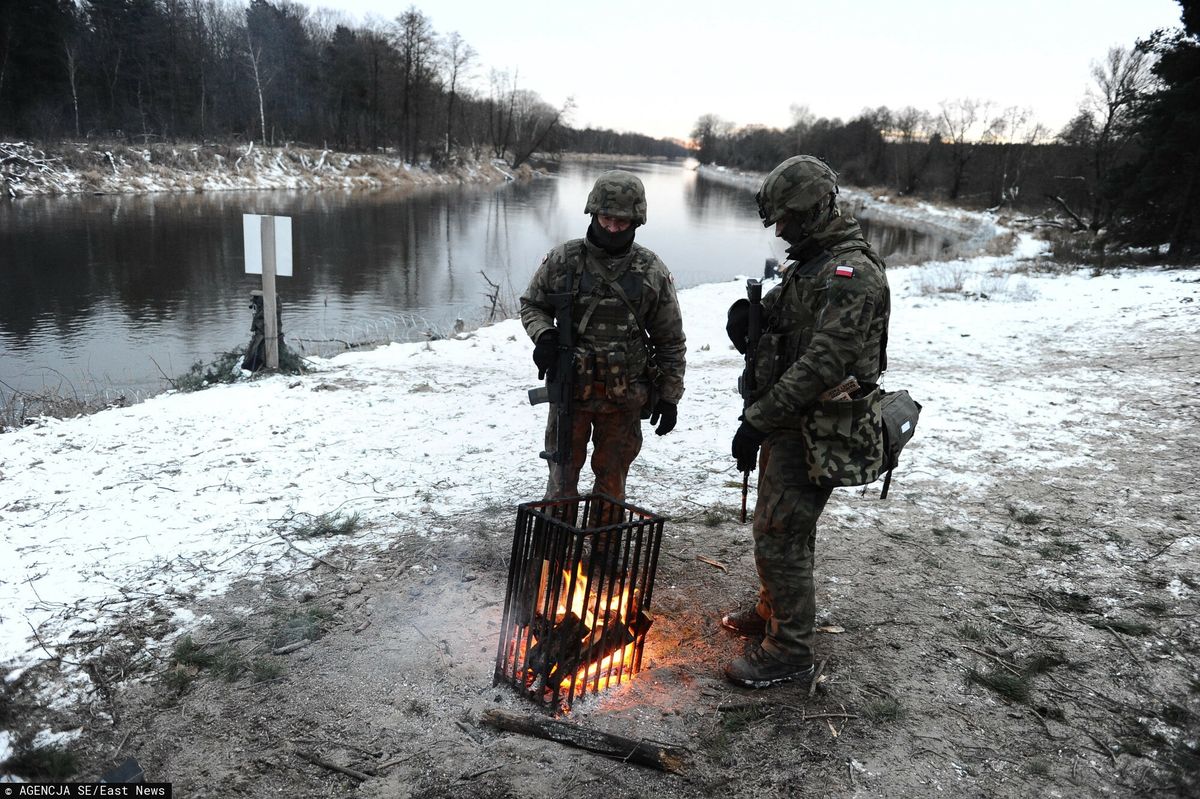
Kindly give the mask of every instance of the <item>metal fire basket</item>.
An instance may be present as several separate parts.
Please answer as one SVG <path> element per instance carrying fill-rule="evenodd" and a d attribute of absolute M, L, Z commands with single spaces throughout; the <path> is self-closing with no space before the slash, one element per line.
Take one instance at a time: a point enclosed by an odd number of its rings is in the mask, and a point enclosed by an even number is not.
<path fill-rule="evenodd" d="M 584 496 L 520 504 L 518 510 L 493 685 L 507 682 L 553 713 L 569 710 L 575 698 L 627 681 L 640 670 L 645 638 L 652 621 L 649 610 L 665 518 L 599 493 Z"/>

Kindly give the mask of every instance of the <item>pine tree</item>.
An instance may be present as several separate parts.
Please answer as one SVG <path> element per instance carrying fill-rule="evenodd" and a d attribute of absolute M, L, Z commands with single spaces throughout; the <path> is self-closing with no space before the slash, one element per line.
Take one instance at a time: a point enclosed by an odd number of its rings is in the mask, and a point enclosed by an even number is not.
<path fill-rule="evenodd" d="M 1157 57 L 1153 71 L 1160 85 L 1144 99 L 1133 122 L 1141 153 L 1129 166 L 1115 171 L 1108 190 L 1119 206 L 1117 238 L 1125 244 L 1144 246 L 1168 245 L 1168 260 L 1176 261 L 1200 251 L 1200 127 L 1200 0 L 1181 0 L 1183 29 L 1159 32 L 1138 45 Z"/>

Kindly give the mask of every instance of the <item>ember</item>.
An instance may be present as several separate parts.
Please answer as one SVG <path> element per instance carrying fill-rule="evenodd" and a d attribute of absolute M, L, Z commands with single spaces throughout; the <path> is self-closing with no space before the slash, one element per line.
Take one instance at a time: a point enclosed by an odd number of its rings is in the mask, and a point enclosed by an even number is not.
<path fill-rule="evenodd" d="M 640 669 L 645 637 L 652 621 L 648 613 L 665 519 L 599 493 L 570 499 L 526 503 L 519 505 L 498 651 L 494 685 L 507 680 L 538 703 L 556 712 L 569 709 L 575 698 L 628 680 Z"/>

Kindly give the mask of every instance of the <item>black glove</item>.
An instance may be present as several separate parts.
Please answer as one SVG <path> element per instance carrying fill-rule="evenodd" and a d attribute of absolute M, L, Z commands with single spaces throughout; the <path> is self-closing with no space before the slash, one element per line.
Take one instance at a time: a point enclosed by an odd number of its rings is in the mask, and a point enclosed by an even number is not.
<path fill-rule="evenodd" d="M 750 304 L 748 299 L 742 298 L 731 305 L 728 312 L 726 329 L 728 337 L 740 354 L 746 354 L 749 327 L 749 312 Z"/>
<path fill-rule="evenodd" d="M 660 436 L 666 435 L 675 428 L 677 421 L 677 404 L 660 399 L 656 404 L 649 418 L 651 426 L 657 425 L 655 433 Z"/>
<path fill-rule="evenodd" d="M 767 438 L 767 434 L 759 430 L 749 423 L 743 420 L 735 434 L 732 443 L 732 455 L 736 459 L 738 470 L 745 472 L 752 471 L 756 468 L 758 451 L 761 444 Z"/>
<path fill-rule="evenodd" d="M 542 333 L 536 341 L 532 355 L 534 363 L 538 368 L 538 379 L 544 379 L 548 374 L 551 381 L 555 379 L 557 352 L 559 340 L 559 332 L 555 329 L 551 329 Z"/>

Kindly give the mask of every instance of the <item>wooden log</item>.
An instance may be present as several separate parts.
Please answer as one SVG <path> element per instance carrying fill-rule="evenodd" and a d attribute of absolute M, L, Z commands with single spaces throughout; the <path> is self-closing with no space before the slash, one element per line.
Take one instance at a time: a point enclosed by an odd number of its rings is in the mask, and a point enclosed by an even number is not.
<path fill-rule="evenodd" d="M 527 717 L 497 709 L 490 709 L 483 714 L 481 722 L 500 730 L 514 732 L 582 749 L 617 760 L 679 774 L 686 764 L 686 751 L 682 748 L 641 739 L 636 740 L 617 735 L 584 728 L 578 725 L 546 718 Z"/>

